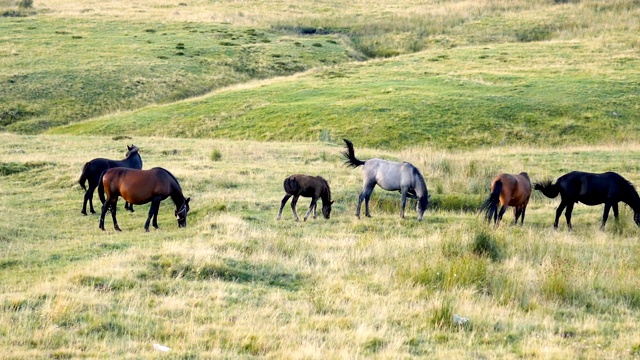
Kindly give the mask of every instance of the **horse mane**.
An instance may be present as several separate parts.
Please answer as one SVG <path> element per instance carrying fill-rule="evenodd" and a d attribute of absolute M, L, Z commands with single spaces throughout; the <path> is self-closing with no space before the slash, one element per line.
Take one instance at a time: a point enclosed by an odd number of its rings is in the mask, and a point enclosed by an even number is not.
<path fill-rule="evenodd" d="M 328 201 L 331 201 L 331 192 L 330 187 L 327 181 L 328 180 L 326 180 L 320 176 L 317 176 L 317 177 L 325 186 L 326 192 L 328 197 Z"/>
<path fill-rule="evenodd" d="M 165 169 L 161 167 L 157 167 L 157 169 L 159 169 L 167 173 L 175 182 L 177 186 L 179 191 L 182 192 L 181 186 L 180 185 L 177 179 L 172 173 Z"/>
<path fill-rule="evenodd" d="M 630 192 L 634 195 L 640 200 L 640 196 L 637 191 L 635 185 L 628 180 L 624 178 L 623 179 L 623 185 L 625 185 L 626 190 Z"/>

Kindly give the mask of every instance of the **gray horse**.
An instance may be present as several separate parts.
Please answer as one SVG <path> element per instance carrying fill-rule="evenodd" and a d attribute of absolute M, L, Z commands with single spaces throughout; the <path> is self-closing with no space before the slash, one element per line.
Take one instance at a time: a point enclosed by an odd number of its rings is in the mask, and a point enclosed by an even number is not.
<path fill-rule="evenodd" d="M 369 202 L 373 189 L 377 185 L 386 190 L 391 191 L 399 190 L 402 196 L 401 205 L 401 217 L 404 218 L 405 207 L 407 197 L 413 198 L 418 200 L 416 209 L 418 213 L 418 221 L 422 220 L 424 212 L 428 205 L 429 196 L 424 178 L 416 167 L 407 162 L 393 162 L 375 158 L 364 161 L 360 160 L 355 157 L 354 148 L 351 141 L 344 139 L 347 149 L 341 153 L 346 158 L 345 165 L 354 168 L 363 165 L 362 173 L 363 181 L 363 189 L 359 196 L 358 204 L 355 215 L 359 218 L 361 205 L 363 200 L 365 201 L 365 216 L 370 217 L 369 206 Z"/>

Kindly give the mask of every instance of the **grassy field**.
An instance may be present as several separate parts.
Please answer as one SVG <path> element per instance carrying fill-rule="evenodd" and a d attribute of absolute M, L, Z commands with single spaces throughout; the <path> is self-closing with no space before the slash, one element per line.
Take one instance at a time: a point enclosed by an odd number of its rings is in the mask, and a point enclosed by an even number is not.
<path fill-rule="evenodd" d="M 394 153 L 355 146 L 359 158 L 379 157 L 409 160 L 422 169 L 436 207 L 427 211 L 424 222 L 417 222 L 411 206 L 406 219 L 399 219 L 399 195 L 375 190 L 372 202 L 372 219 L 357 220 L 353 215 L 360 186 L 360 173 L 343 166 L 337 146 L 308 143 L 248 142 L 140 137 L 114 140 L 103 137 L 0 135 L 1 182 L 0 263 L 0 358 L 154 358 L 159 355 L 153 344 L 168 345 L 170 358 L 339 358 L 343 357 L 534 358 L 632 358 L 640 356 L 638 313 L 640 298 L 639 230 L 633 223 L 631 210 L 623 205 L 620 222 L 610 220 L 605 231 L 598 231 L 602 208 L 577 205 L 573 216 L 574 232 L 551 230 L 557 201 L 534 194 L 524 226 L 512 226 L 508 220 L 497 229 L 486 226 L 474 211 L 460 211 L 460 201 L 475 204 L 487 196 L 487 185 L 495 172 L 528 170 L 534 180 L 554 178 L 571 169 L 614 170 L 639 184 L 640 145 L 552 148 L 517 148 L 451 152 L 416 146 Z M 115 232 L 108 218 L 105 233 L 98 229 L 98 215 L 80 215 L 82 192 L 77 183 L 83 163 L 94 156 L 123 157 L 126 142 L 140 146 L 145 168 L 161 166 L 175 173 L 192 204 L 187 229 L 179 229 L 173 217 L 173 205 L 168 199 L 160 205 L 159 230 L 143 233 L 148 206 L 139 206 L 134 214 L 118 211 L 122 233 Z M 295 223 L 288 205 L 281 221 L 276 221 L 284 177 L 296 171 L 322 175 L 330 181 L 335 202 L 332 218 Z M 471 319 L 463 327 L 453 323 L 454 313 Z M 298 211 L 304 211 L 309 201 L 301 200 Z"/>
<path fill-rule="evenodd" d="M 638 69 L 640 58 L 637 50 L 617 54 L 600 52 L 584 42 L 548 42 L 532 48 L 527 44 L 510 44 L 423 51 L 418 54 L 360 64 L 347 64 L 313 70 L 301 76 L 253 83 L 239 88 L 228 88 L 197 99 L 108 116 L 54 129 L 50 132 L 81 135 L 102 134 L 133 134 L 141 136 L 168 136 L 289 141 L 315 141 L 338 142 L 344 137 L 368 146 L 397 149 L 418 144 L 450 148 L 466 148 L 490 145 L 529 144 L 534 145 L 593 144 L 636 140 L 640 134 L 640 109 L 637 105 L 640 88 Z"/>
<path fill-rule="evenodd" d="M 636 0 L 390 1 L 376 0 L 180 1 L 0 0 L 0 355 L 1 359 L 152 358 L 191 359 L 228 358 L 319 359 L 335 358 L 640 359 L 640 229 L 632 222 L 632 209 L 621 205 L 621 218 L 599 231 L 603 207 L 575 206 L 572 233 L 562 219 L 558 231 L 551 229 L 559 199 L 547 199 L 535 191 L 523 226 L 512 225 L 510 211 L 499 228 L 488 226 L 476 212 L 497 173 L 528 171 L 533 181 L 554 179 L 569 171 L 615 171 L 640 185 L 640 40 L 640 8 Z M 178 229 L 169 199 L 160 205 L 159 230 L 143 232 L 148 205 L 137 206 L 135 214 L 118 209 L 120 234 L 106 218 L 106 232 L 98 230 L 98 215 L 80 215 L 83 193 L 77 182 L 84 162 L 97 157 L 121 159 L 128 143 L 140 146 L 145 168 L 161 166 L 175 174 L 191 204 L 187 228 Z M 413 202 L 407 205 L 407 219 L 399 219 L 399 195 L 375 189 L 370 219 L 356 220 L 354 213 L 361 184 L 360 173 L 341 164 L 342 137 L 352 139 L 359 159 L 380 158 L 413 162 L 424 174 L 432 200 L 423 222 L 416 221 Z M 295 223 L 289 205 L 277 222 L 283 179 L 294 172 L 321 175 L 331 183 L 334 204 L 332 218 Z M 303 214 L 309 201 L 302 199 L 297 210 Z M 458 315 L 470 319 L 462 325 L 453 321 Z M 170 347 L 166 354 L 153 345 Z"/>
<path fill-rule="evenodd" d="M 0 22 L 0 83 L 5 84 L 0 95 L 0 127 L 7 131 L 29 134 L 46 132 L 99 135 L 130 133 L 135 135 L 289 141 L 334 141 L 346 135 L 367 146 L 398 149 L 420 145 L 453 148 L 524 143 L 592 145 L 607 142 L 634 141 L 640 134 L 638 118 L 638 24 L 639 8 L 633 0 L 601 1 L 511 1 L 504 4 L 488 1 L 427 1 L 419 4 L 376 2 L 318 1 L 310 4 L 293 1 L 250 3 L 197 1 L 178 3 L 155 1 L 141 3 L 81 1 L 36 3 L 28 16 L 4 16 Z M 195 101 L 175 102 L 206 94 Z M 297 73 L 295 78 L 273 79 Z M 362 59 L 393 58 L 367 62 Z"/>

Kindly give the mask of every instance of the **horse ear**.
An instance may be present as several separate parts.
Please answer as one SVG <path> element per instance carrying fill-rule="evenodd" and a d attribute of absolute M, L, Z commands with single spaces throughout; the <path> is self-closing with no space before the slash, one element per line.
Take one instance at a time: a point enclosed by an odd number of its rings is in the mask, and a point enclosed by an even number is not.
<path fill-rule="evenodd" d="M 331 201 L 330 204 L 333 204 L 334 202 L 335 201 Z"/>
<path fill-rule="evenodd" d="M 134 147 L 132 146 L 127 145 L 127 149 L 130 150 Z"/>
<path fill-rule="evenodd" d="M 190 197 L 186 199 L 185 202 L 187 205 L 189 203 L 190 199 Z"/>

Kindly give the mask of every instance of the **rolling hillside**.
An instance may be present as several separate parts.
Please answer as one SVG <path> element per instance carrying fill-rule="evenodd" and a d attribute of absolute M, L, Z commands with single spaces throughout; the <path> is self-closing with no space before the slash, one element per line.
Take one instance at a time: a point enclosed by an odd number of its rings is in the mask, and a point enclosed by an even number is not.
<path fill-rule="evenodd" d="M 346 135 L 368 146 L 398 148 L 417 143 L 449 148 L 521 143 L 556 145 L 573 143 L 590 144 L 624 141 L 638 137 L 638 40 L 638 6 L 632 0 L 594 1 L 515 1 L 500 5 L 490 1 L 453 1 L 390 5 L 385 2 L 317 2 L 307 7 L 295 2 L 253 2 L 251 6 L 200 1 L 170 5 L 159 0 L 142 6 L 121 2 L 100 5 L 81 1 L 38 4 L 23 17 L 7 11 L 0 22 L 2 29 L 0 81 L 6 85 L 0 95 L 0 125 L 4 130 L 21 133 L 118 134 L 125 132 L 142 135 L 292 141 L 332 141 Z M 277 77 L 298 74 L 290 79 Z"/>

